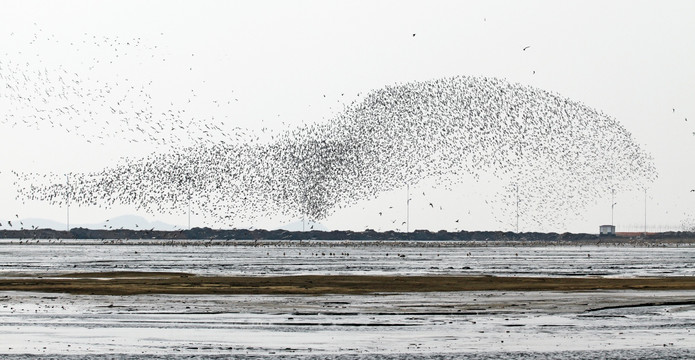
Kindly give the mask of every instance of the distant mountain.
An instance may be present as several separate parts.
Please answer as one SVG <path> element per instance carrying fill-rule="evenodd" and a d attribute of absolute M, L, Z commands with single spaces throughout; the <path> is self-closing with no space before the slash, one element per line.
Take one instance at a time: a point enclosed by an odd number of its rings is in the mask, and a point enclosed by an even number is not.
<path fill-rule="evenodd" d="M 66 225 L 67 224 L 51 220 L 35 218 L 28 218 L 13 222 L 13 227 L 9 228 L 5 223 L 3 229 L 18 229 L 22 228 L 26 229 L 30 229 L 33 227 L 45 229 L 66 230 Z"/>
<path fill-rule="evenodd" d="M 148 221 L 144 217 L 136 215 L 122 215 L 97 223 L 70 223 L 70 228 L 84 228 L 96 230 L 115 230 L 119 229 L 142 230 L 148 230 L 150 229 L 168 231 L 179 230 L 182 228 L 159 221 Z M 13 229 L 18 230 L 22 228 L 27 229 L 38 228 L 43 229 L 66 230 L 66 223 L 47 219 L 35 218 L 27 218 L 25 219 L 18 219 L 18 221 L 12 221 L 13 227 L 11 228 L 5 223 L 2 229 Z M 320 223 L 312 221 L 306 220 L 303 227 L 301 220 L 283 225 L 277 228 L 278 230 L 299 231 L 309 231 L 313 230 L 326 231 L 330 231 L 327 227 Z"/>
<path fill-rule="evenodd" d="M 141 230 L 145 229 L 166 230 L 173 230 L 178 229 L 178 227 L 159 221 L 153 221 L 151 222 L 140 216 L 134 215 L 124 215 L 109 219 L 106 221 L 100 223 L 87 225 L 88 226 L 81 226 L 92 229 L 121 229 L 119 228 L 128 229 Z"/>
<path fill-rule="evenodd" d="M 107 230 L 120 229 L 145 230 L 152 229 L 170 231 L 178 229 L 176 226 L 159 221 L 149 221 L 140 216 L 134 215 L 124 215 L 109 219 L 103 222 L 88 224 L 75 224 L 71 222 L 70 228 L 107 229 Z M 28 218 L 13 222 L 13 228 L 18 229 L 22 228 L 27 229 L 31 229 L 32 227 L 62 230 L 66 230 L 66 224 L 61 222 L 46 219 L 32 218 Z"/>
<path fill-rule="evenodd" d="M 302 219 L 298 221 L 294 222 L 283 225 L 277 228 L 278 230 L 299 231 L 308 231 L 315 230 L 324 231 L 328 231 L 330 230 L 320 223 L 312 221 L 306 220 L 303 225 Z"/>

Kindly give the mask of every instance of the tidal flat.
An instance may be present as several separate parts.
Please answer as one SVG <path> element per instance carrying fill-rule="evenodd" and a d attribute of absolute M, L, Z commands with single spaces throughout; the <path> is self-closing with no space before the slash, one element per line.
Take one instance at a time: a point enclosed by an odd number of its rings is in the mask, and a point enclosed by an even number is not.
<path fill-rule="evenodd" d="M 559 353 L 575 354 L 577 358 L 603 358 L 608 354 L 623 354 L 628 358 L 676 356 L 695 353 L 695 294 L 691 291 L 627 291 L 542 292 L 474 291 L 459 292 L 301 295 L 80 295 L 25 292 L 3 292 L 0 296 L 0 352 L 21 358 L 36 355 L 127 358 L 145 355 L 194 357 L 265 356 L 284 358 L 320 357 L 327 358 L 447 358 L 463 356 L 477 358 L 504 354 L 510 358 L 551 358 Z"/>
<path fill-rule="evenodd" d="M 386 359 L 512 358 L 525 359 L 573 358 L 590 359 L 686 358 L 695 356 L 695 304 L 694 276 L 695 248 L 670 246 L 637 247 L 615 246 L 456 246 L 450 243 L 272 243 L 241 242 L 220 244 L 142 242 L 117 244 L 91 243 L 22 243 L 6 241 L 0 247 L 0 354 L 11 359 L 52 358 L 93 359 L 171 358 Z"/>

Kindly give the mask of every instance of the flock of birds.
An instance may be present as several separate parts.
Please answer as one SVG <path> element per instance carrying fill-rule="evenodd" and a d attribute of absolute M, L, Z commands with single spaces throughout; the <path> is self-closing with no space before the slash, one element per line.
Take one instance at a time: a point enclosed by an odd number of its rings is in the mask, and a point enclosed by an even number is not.
<path fill-rule="evenodd" d="M 83 206 L 126 204 L 155 213 L 184 213 L 191 207 L 206 217 L 228 223 L 281 214 L 318 220 L 326 218 L 338 208 L 428 179 L 435 179 L 446 188 L 454 185 L 464 176 L 490 173 L 505 180 L 506 185 L 499 193 L 496 206 L 508 212 L 519 208 L 527 221 L 561 223 L 564 215 L 580 213 L 587 204 L 612 191 L 645 186 L 657 176 L 650 158 L 632 139 L 630 134 L 614 119 L 585 105 L 546 91 L 493 78 L 461 76 L 385 87 L 369 92 L 362 101 L 351 104 L 344 111 L 325 123 L 301 126 L 282 133 L 269 143 L 203 144 L 135 159 L 126 159 L 120 164 L 95 172 L 69 174 L 69 182 L 57 175 L 50 183 L 19 187 L 19 197 L 61 205 L 66 201 Z M 17 174 L 23 183 L 31 179 L 31 174 Z"/>
<path fill-rule="evenodd" d="M 0 124 L 12 128 L 21 127 L 43 131 L 54 129 L 86 137 L 85 141 L 96 145 L 145 143 L 165 147 L 175 144 L 196 144 L 213 141 L 225 143 L 246 134 L 244 128 L 224 126 L 229 117 L 219 115 L 238 102 L 238 98 L 213 99 L 200 95 L 204 91 L 194 86 L 166 99 L 158 95 L 161 84 L 135 76 L 133 72 L 151 72 L 163 66 L 172 55 L 164 48 L 150 44 L 138 37 L 129 38 L 123 37 L 97 36 L 84 33 L 78 41 L 64 41 L 38 28 L 29 38 L 20 39 L 20 34 L 12 34 L 20 48 L 24 41 L 30 50 L 34 48 L 70 54 L 68 63 L 80 61 L 78 65 L 67 66 L 60 62 L 54 63 L 41 52 L 33 54 L 26 51 L 0 58 Z M 170 70 L 179 73 L 193 72 L 193 67 L 177 67 Z M 199 110 L 208 108 L 221 110 L 215 112 Z M 169 92 L 176 92 L 176 86 L 169 86 Z"/>
<path fill-rule="evenodd" d="M 13 171 L 19 199 L 45 202 L 55 205 L 99 206 L 128 205 L 154 213 L 183 214 L 193 212 L 212 223 L 237 224 L 281 214 L 289 218 L 325 219 L 337 210 L 384 193 L 431 180 L 450 192 L 466 178 L 492 174 L 504 183 L 491 202 L 503 219 L 511 219 L 513 213 L 522 214 L 526 223 L 541 226 L 561 226 L 566 218 L 581 214 L 587 204 L 615 191 L 645 187 L 657 177 L 651 157 L 634 142 L 629 132 L 615 119 L 588 106 L 550 92 L 496 78 L 460 76 L 399 84 L 372 90 L 323 123 L 304 124 L 273 135 L 268 141 L 259 141 L 259 134 L 237 127 L 232 129 L 210 116 L 199 116 L 189 108 L 170 102 L 168 109 L 159 109 L 153 100 L 153 83 L 130 80 L 125 76 L 107 81 L 83 77 L 62 67 L 0 59 L 0 110 L 0 126 L 53 127 L 79 133 L 82 127 L 103 124 L 96 135 L 87 136 L 86 141 L 103 141 L 108 137 L 167 146 L 166 150 L 138 158 L 125 158 L 118 164 L 92 172 L 61 174 L 39 174 Z M 129 52 L 148 54 L 159 51 L 139 39 L 95 38 L 86 34 L 80 46 L 96 47 L 107 53 L 110 62 L 127 60 Z M 31 41 L 60 42 L 38 31 Z M 87 64 L 89 69 L 106 65 L 96 58 Z M 213 100 L 211 107 L 237 99 Z M 404 223 L 393 221 L 394 229 Z M 178 147 L 170 144 L 191 144 Z"/>

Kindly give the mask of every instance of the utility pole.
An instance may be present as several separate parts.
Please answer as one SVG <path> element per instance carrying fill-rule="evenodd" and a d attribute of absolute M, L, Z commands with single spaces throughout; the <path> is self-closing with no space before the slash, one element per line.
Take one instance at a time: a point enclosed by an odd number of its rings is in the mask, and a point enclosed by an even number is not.
<path fill-rule="evenodd" d="M 69 209 L 70 205 L 70 191 L 69 174 L 66 174 L 66 209 L 67 207 L 66 214 L 66 227 L 67 231 L 70 231 Z"/>
<path fill-rule="evenodd" d="M 515 183 L 516 201 L 516 233 L 520 232 L 519 231 L 519 199 L 518 186 L 518 182 L 516 185 Z"/>
<path fill-rule="evenodd" d="M 615 189 L 611 189 L 611 196 L 612 194 L 611 201 L 612 205 L 611 206 L 611 224 L 613 227 L 614 223 L 614 206 L 618 203 L 615 203 L 614 198 L 615 193 Z"/>
<path fill-rule="evenodd" d="M 647 189 L 645 186 L 644 191 L 644 235 L 646 238 L 647 232 Z"/>
<path fill-rule="evenodd" d="M 406 228 L 406 233 L 409 233 L 409 209 L 410 199 L 409 184 L 407 184 L 407 209 Z"/>
<path fill-rule="evenodd" d="M 189 183 L 188 192 L 188 228 L 190 231 L 191 227 L 191 194 L 190 185 Z"/>

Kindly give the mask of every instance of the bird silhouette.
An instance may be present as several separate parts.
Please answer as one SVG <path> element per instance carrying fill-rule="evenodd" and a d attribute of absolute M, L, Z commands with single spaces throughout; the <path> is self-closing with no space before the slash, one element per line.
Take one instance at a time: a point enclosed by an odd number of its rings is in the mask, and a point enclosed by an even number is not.
<path fill-rule="evenodd" d="M 71 174 L 69 190 L 63 177 L 17 172 L 19 198 L 64 206 L 68 193 L 71 204 L 107 207 L 131 205 L 149 213 L 178 214 L 198 211 L 206 220 L 228 222 L 232 213 L 235 221 L 246 223 L 278 214 L 322 220 L 343 208 L 382 193 L 402 189 L 404 183 L 415 184 L 430 178 L 446 188 L 460 183 L 463 174 L 477 178 L 489 173 L 504 182 L 487 201 L 497 217 L 504 218 L 516 211 L 516 203 L 527 220 L 550 226 L 565 220 L 560 214 L 575 214 L 600 197 L 612 179 L 622 179 L 616 186 L 628 188 L 654 180 L 656 172 L 651 159 L 617 120 L 585 104 L 542 89 L 490 77 L 458 76 L 386 86 L 370 90 L 323 122 L 306 124 L 273 133 L 269 127 L 260 126 L 258 131 L 220 126 L 220 122 L 190 113 L 198 106 L 215 104 L 214 109 L 228 102 L 212 98 L 185 108 L 172 101 L 164 108 L 155 108 L 150 99 L 153 88 L 145 82 L 139 90 L 128 92 L 133 83 L 123 80 L 98 89 L 85 89 L 80 75 L 59 71 L 70 93 L 86 94 L 92 91 L 101 97 L 90 99 L 54 94 L 45 99 L 50 103 L 58 100 L 76 103 L 61 109 L 69 117 L 94 119 L 100 137 L 121 136 L 129 142 L 174 143 L 190 137 L 192 145 L 123 160 L 95 171 Z M 32 69 L 2 60 L 0 74 L 9 80 L 5 91 L 18 97 L 33 96 L 32 101 L 16 101 L 15 106 L 44 102 L 40 98 L 23 90 L 40 81 L 26 81 L 21 74 L 37 77 Z M 35 120 L 38 128 L 54 120 L 56 126 L 87 136 L 71 123 L 57 120 L 57 110 Z M 41 75 L 42 89 L 61 80 Z M 190 92 L 194 103 L 200 94 Z M 122 90 L 125 95 L 115 97 L 116 90 Z"/>

